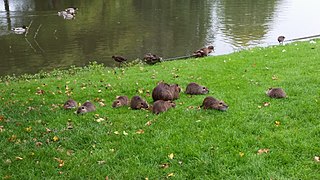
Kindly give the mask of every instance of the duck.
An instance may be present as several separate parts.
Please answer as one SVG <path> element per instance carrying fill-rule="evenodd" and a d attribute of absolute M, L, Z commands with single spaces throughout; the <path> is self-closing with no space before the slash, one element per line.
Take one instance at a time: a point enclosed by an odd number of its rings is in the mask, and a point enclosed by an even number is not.
<path fill-rule="evenodd" d="M 64 14 L 63 17 L 65 19 L 69 19 L 67 20 L 74 19 L 75 18 L 75 14 L 74 14 L 66 13 L 68 14 Z"/>
<path fill-rule="evenodd" d="M 65 9 L 66 12 L 71 14 L 75 14 L 78 9 L 79 8 L 73 7 L 69 7 Z"/>
<path fill-rule="evenodd" d="M 209 47 L 202 48 L 194 52 L 193 55 L 195 57 L 202 57 L 209 56 L 207 55 L 214 51 L 214 47 L 212 46 L 207 46 Z"/>
<path fill-rule="evenodd" d="M 68 12 L 66 11 L 60 11 L 56 14 L 58 14 L 58 16 L 64 16 L 68 14 Z"/>
<path fill-rule="evenodd" d="M 279 44 L 283 44 L 285 37 L 286 36 L 279 36 L 277 40 L 278 40 Z"/>
<path fill-rule="evenodd" d="M 161 61 L 162 59 L 162 58 L 156 55 L 151 53 L 147 53 L 146 55 L 145 53 L 143 60 L 144 58 L 144 61 L 148 64 L 154 64 Z"/>
<path fill-rule="evenodd" d="M 121 64 L 122 63 L 126 61 L 128 60 L 124 57 L 122 56 L 115 56 L 115 55 L 111 57 L 117 62 L 119 62 L 119 68 Z"/>
<path fill-rule="evenodd" d="M 18 27 L 12 28 L 12 31 L 18 34 L 22 34 L 25 33 L 28 27 L 24 25 L 22 27 Z"/>

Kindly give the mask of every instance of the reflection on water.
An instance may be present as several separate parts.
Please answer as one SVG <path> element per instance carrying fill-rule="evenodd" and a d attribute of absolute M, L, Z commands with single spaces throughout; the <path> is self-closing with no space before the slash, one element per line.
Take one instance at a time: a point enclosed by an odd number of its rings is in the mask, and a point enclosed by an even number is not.
<path fill-rule="evenodd" d="M 0 0 L 0 75 L 30 73 L 57 68 L 66 68 L 72 65 L 81 66 L 86 64 L 90 61 L 96 61 L 111 66 L 116 66 L 111 57 L 113 55 L 124 55 L 130 60 L 143 57 L 146 53 L 151 52 L 165 58 L 188 55 L 197 49 L 210 44 L 214 45 L 216 50 L 215 54 L 223 54 L 232 52 L 241 48 L 255 45 L 276 43 L 276 37 L 281 34 L 289 38 L 294 38 L 318 33 L 320 29 L 319 25 L 313 22 L 314 17 L 319 17 L 319 11 L 311 11 L 320 5 L 316 0 L 252 0 L 196 0 L 172 1 L 148 0 L 123 0 L 111 1 L 107 0 L 95 1 L 68 0 Z M 71 6 L 80 8 L 74 20 L 66 20 L 58 16 L 57 12 Z M 26 36 L 12 33 L 11 28 L 29 24 L 30 27 Z M 302 28 L 309 25 L 313 28 Z"/>

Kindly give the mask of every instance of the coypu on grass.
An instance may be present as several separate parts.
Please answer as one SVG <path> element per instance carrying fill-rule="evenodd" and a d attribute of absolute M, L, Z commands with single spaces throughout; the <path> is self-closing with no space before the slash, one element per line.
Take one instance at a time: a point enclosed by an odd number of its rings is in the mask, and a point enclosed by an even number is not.
<path fill-rule="evenodd" d="M 175 107 L 176 106 L 174 102 L 170 101 L 159 100 L 155 101 L 153 105 L 152 110 L 154 114 L 158 114 L 162 112 L 164 112 L 171 108 L 171 107 Z"/>
<path fill-rule="evenodd" d="M 210 54 L 213 50 L 214 52 L 214 47 L 212 46 L 207 46 L 209 47 L 202 48 L 194 52 L 193 55 L 195 57 L 204 57 L 209 55 L 207 54 Z"/>
<path fill-rule="evenodd" d="M 127 96 L 117 96 L 115 101 L 113 101 L 112 107 L 115 108 L 115 107 L 119 107 L 129 105 L 130 101 L 129 103 L 129 100 Z"/>
<path fill-rule="evenodd" d="M 287 96 L 285 92 L 282 88 L 269 88 L 266 92 L 267 95 L 272 98 L 286 98 Z"/>
<path fill-rule="evenodd" d="M 94 111 L 96 110 L 96 108 L 94 104 L 88 101 L 84 103 L 78 108 L 77 113 L 78 114 L 82 114 Z"/>
<path fill-rule="evenodd" d="M 224 102 L 225 101 L 219 100 L 211 96 L 209 96 L 205 98 L 201 107 L 204 109 L 214 109 L 222 111 L 226 111 L 228 109 L 228 105 Z"/>
<path fill-rule="evenodd" d="M 186 94 L 194 95 L 207 94 L 209 91 L 207 87 L 199 85 L 199 84 L 192 82 L 188 84 L 186 88 Z"/>
<path fill-rule="evenodd" d="M 77 108 L 77 106 L 78 106 L 76 101 L 72 99 L 67 100 L 64 104 L 63 107 L 63 108 L 67 110 L 70 109 Z"/>
<path fill-rule="evenodd" d="M 171 100 L 171 101 L 175 100 L 179 98 L 179 94 L 181 90 L 181 89 L 178 84 L 174 84 L 170 85 L 166 83 L 161 82 L 153 89 L 152 93 L 152 97 L 154 101 L 154 102 L 158 100 L 162 100 L 166 101 Z"/>
<path fill-rule="evenodd" d="M 131 100 L 130 105 L 131 109 L 137 110 L 138 109 L 147 109 L 148 107 L 148 103 L 143 99 L 139 96 L 133 96 Z"/>

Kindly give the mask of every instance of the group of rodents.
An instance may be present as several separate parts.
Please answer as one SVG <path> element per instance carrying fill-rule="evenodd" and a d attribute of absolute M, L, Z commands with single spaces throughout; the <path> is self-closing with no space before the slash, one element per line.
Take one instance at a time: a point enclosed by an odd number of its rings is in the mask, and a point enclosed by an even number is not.
<path fill-rule="evenodd" d="M 115 108 L 123 106 L 130 106 L 133 110 L 142 109 L 150 109 L 154 114 L 158 114 L 166 111 L 171 108 L 176 106 L 174 100 L 178 99 L 182 88 L 177 84 L 169 84 L 161 82 L 152 90 L 152 97 L 154 102 L 153 106 L 149 106 L 147 102 L 143 98 L 139 96 L 133 96 L 130 101 L 127 96 L 117 96 L 113 102 L 111 107 Z M 228 105 L 223 101 L 210 96 L 205 97 L 201 106 L 200 107 L 204 109 L 213 109 L 222 111 L 226 111 L 228 109 Z M 209 91 L 207 87 L 198 84 L 194 82 L 192 82 L 187 85 L 185 93 L 191 95 L 203 95 L 209 93 Z M 272 98 L 285 98 L 287 93 L 281 88 L 269 88 L 266 92 L 267 95 Z M 90 112 L 97 110 L 96 109 L 95 105 L 89 101 L 87 101 L 80 106 L 77 110 L 77 114 L 82 114 Z M 66 109 L 70 109 L 77 108 L 78 105 L 76 101 L 71 98 L 64 103 L 63 108 Z"/>

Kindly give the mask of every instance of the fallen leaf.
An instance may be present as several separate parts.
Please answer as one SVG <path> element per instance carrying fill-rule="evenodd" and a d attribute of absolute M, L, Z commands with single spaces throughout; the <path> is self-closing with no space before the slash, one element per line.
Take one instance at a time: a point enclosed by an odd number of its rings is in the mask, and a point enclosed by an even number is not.
<path fill-rule="evenodd" d="M 107 162 L 103 160 L 101 161 L 97 161 L 98 164 L 101 165 L 106 163 Z"/>
<path fill-rule="evenodd" d="M 73 155 L 74 151 L 72 150 L 67 150 L 66 152 L 68 156 L 69 156 Z"/>
<path fill-rule="evenodd" d="M 40 89 L 38 90 L 37 90 L 36 94 L 38 95 L 42 95 L 46 92 L 45 91 Z"/>
<path fill-rule="evenodd" d="M 275 125 L 278 126 L 281 124 L 280 121 L 275 121 Z"/>
<path fill-rule="evenodd" d="M 119 135 L 119 132 L 117 131 L 115 131 L 114 134 Z"/>
<path fill-rule="evenodd" d="M 54 158 L 55 160 L 59 162 L 58 168 L 59 167 L 60 168 L 64 166 L 64 161 L 59 158 Z"/>
<path fill-rule="evenodd" d="M 5 131 L 4 126 L 0 126 L 0 132 L 1 132 Z"/>
<path fill-rule="evenodd" d="M 174 175 L 174 173 L 170 173 L 166 176 L 169 177 L 173 177 Z"/>
<path fill-rule="evenodd" d="M 272 77 L 272 80 L 277 80 L 278 79 L 274 74 Z"/>
<path fill-rule="evenodd" d="M 262 104 L 266 107 L 270 105 L 270 102 L 265 102 Z"/>
<path fill-rule="evenodd" d="M 26 132 L 31 132 L 32 131 L 32 127 L 30 126 L 26 128 L 25 129 Z"/>
<path fill-rule="evenodd" d="M 150 126 L 152 123 L 153 122 L 149 121 L 144 125 Z"/>
<path fill-rule="evenodd" d="M 138 129 L 140 130 L 136 131 L 136 134 L 143 134 L 144 132 L 144 130 L 142 129 Z"/>
<path fill-rule="evenodd" d="M 123 135 L 127 136 L 129 134 L 127 132 L 123 131 Z"/>
<path fill-rule="evenodd" d="M 9 138 L 8 139 L 9 142 L 14 142 L 17 138 L 17 136 L 16 135 L 13 135 Z"/>
<path fill-rule="evenodd" d="M 173 159 L 174 158 L 174 154 L 172 153 L 168 155 L 169 159 Z"/>
<path fill-rule="evenodd" d="M 67 124 L 67 129 L 73 129 L 73 125 L 72 122 L 68 121 Z"/>
<path fill-rule="evenodd" d="M 49 133 L 53 131 L 48 128 L 46 128 L 46 132 Z"/>
<path fill-rule="evenodd" d="M 165 163 L 163 164 L 162 165 L 161 163 L 160 168 L 166 169 L 167 168 L 169 168 L 169 163 Z"/>
<path fill-rule="evenodd" d="M 244 153 L 243 152 L 239 152 L 239 156 L 242 157 L 244 156 Z"/>
<path fill-rule="evenodd" d="M 38 147 L 42 145 L 44 143 L 40 142 L 36 142 L 35 145 Z"/>
<path fill-rule="evenodd" d="M 320 157 L 319 156 L 315 156 L 314 159 L 316 162 L 320 162 Z"/>
<path fill-rule="evenodd" d="M 271 150 L 269 149 L 259 149 L 257 152 L 258 155 L 260 155 L 264 153 L 267 153 Z"/>
<path fill-rule="evenodd" d="M 97 121 L 96 122 L 100 123 L 101 122 L 106 120 L 103 118 L 99 118 L 95 120 Z"/>
<path fill-rule="evenodd" d="M 56 136 L 55 136 L 51 139 L 55 142 L 59 140 L 60 139 Z"/>
<path fill-rule="evenodd" d="M 99 105 L 103 107 L 106 106 L 104 103 L 99 101 L 99 103 L 98 101 Z"/>
<path fill-rule="evenodd" d="M 14 159 L 19 160 L 23 160 L 23 158 L 18 156 Z"/>

